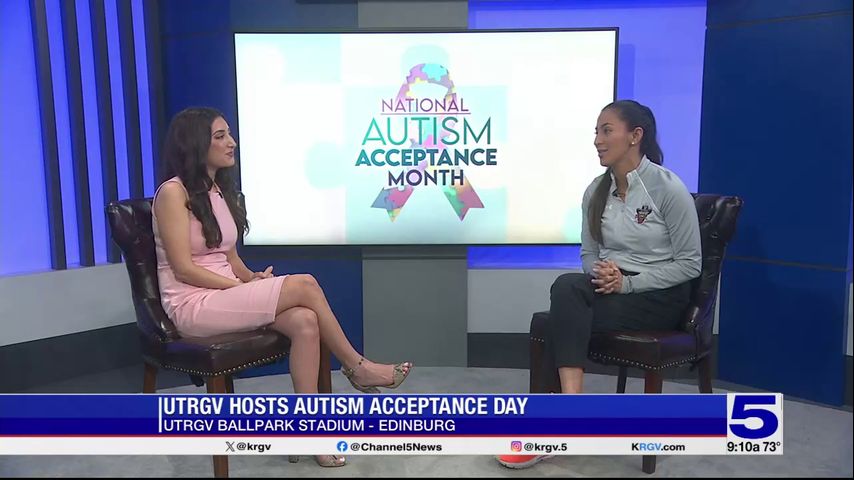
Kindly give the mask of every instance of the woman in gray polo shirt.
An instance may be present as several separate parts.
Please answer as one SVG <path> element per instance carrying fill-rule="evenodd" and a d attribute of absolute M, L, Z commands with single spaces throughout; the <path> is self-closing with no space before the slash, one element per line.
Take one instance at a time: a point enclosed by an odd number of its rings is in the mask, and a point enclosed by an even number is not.
<path fill-rule="evenodd" d="M 630 100 L 612 102 L 602 110 L 597 122 L 595 144 L 601 165 L 607 167 L 606 172 L 594 180 L 584 193 L 581 253 L 584 273 L 570 273 L 559 276 L 551 288 L 551 304 L 546 337 L 546 357 L 558 367 L 562 393 L 582 393 L 583 363 L 587 356 L 589 340 L 593 331 L 630 330 L 666 330 L 676 328 L 689 301 L 690 281 L 699 276 L 701 269 L 701 246 L 698 217 L 693 199 L 683 182 L 672 172 L 661 166 L 663 154 L 656 140 L 656 123 L 650 108 Z M 512 468 L 525 468 L 541 460 L 544 456 L 522 455 L 499 456 L 499 463 Z"/>

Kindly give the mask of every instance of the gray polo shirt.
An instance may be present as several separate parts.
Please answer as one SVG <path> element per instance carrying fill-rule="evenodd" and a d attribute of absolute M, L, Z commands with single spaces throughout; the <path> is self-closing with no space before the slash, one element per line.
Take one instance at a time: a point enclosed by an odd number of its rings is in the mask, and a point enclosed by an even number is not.
<path fill-rule="evenodd" d="M 625 202 L 615 195 L 616 183 L 613 178 L 602 219 L 603 244 L 593 239 L 588 226 L 587 213 L 590 199 L 603 176 L 597 177 L 588 187 L 583 196 L 582 246 L 581 251 L 584 273 L 592 274 L 594 260 L 612 260 L 622 269 L 639 274 L 635 276 L 624 276 L 621 293 L 635 293 L 671 287 L 700 276 L 701 268 L 701 246 L 698 216 L 693 198 L 682 181 L 671 171 L 650 161 L 644 155 L 637 169 L 627 173 L 628 187 Z"/>

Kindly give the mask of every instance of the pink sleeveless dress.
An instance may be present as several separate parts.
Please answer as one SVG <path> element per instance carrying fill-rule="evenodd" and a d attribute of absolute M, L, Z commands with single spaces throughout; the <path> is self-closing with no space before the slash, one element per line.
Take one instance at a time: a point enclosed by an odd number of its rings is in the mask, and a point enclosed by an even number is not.
<path fill-rule="evenodd" d="M 257 280 L 223 290 L 204 288 L 180 282 L 175 277 L 167 258 L 159 232 L 156 217 L 152 208 L 153 226 L 158 266 L 158 276 L 162 307 L 183 336 L 210 336 L 224 333 L 253 330 L 272 323 L 275 317 L 278 299 L 285 276 Z M 213 212 L 222 232 L 221 246 L 211 249 L 206 248 L 201 222 L 187 209 L 190 222 L 188 234 L 190 241 L 192 259 L 195 264 L 225 277 L 237 279 L 227 260 L 227 252 L 236 246 L 238 235 L 237 228 L 226 202 L 218 193 L 210 191 L 210 198 Z M 175 182 L 183 186 L 179 178 L 175 177 L 166 182 Z"/>

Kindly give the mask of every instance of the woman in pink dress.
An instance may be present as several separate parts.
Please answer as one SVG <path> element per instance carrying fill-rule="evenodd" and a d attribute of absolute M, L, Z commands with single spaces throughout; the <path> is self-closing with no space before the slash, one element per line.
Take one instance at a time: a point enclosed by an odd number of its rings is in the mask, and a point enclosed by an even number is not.
<path fill-rule="evenodd" d="M 412 365 L 408 361 L 394 365 L 378 364 L 363 358 L 350 344 L 332 311 L 321 288 L 311 274 L 274 276 L 271 267 L 262 272 L 253 272 L 246 267 L 235 249 L 238 236 L 247 230 L 246 213 L 238 201 L 238 195 L 229 173 L 235 162 L 236 143 L 222 114 L 211 108 L 189 108 L 177 114 L 170 123 L 163 152 L 166 179 L 155 193 L 153 220 L 162 306 L 183 336 L 209 336 L 228 332 L 247 331 L 265 327 L 275 329 L 291 339 L 290 370 L 295 393 L 317 393 L 320 341 L 324 342 L 343 365 L 342 372 L 356 389 L 368 393 L 379 393 L 378 387 L 395 388 L 406 378 Z M 340 456 L 315 456 L 320 466 L 341 466 L 346 462 Z"/>

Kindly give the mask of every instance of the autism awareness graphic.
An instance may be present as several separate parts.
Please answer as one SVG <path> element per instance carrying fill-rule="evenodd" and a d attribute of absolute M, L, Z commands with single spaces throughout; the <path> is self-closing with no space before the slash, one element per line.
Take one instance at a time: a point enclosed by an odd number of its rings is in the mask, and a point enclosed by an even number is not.
<path fill-rule="evenodd" d="M 240 177 L 253 227 L 243 238 L 246 245 L 354 245 L 358 246 L 552 244 L 579 242 L 582 220 L 580 200 L 591 179 L 602 174 L 589 129 L 605 105 L 613 101 L 617 43 L 615 31 L 513 32 L 349 34 L 236 34 L 235 41 L 240 137 Z"/>
<path fill-rule="evenodd" d="M 479 131 L 471 126 L 466 117 L 470 112 L 465 108 L 464 98 L 459 98 L 447 69 L 440 64 L 422 63 L 411 68 L 409 74 L 394 99 L 382 100 L 380 121 L 373 120 L 363 142 L 379 140 L 385 146 L 386 140 L 396 146 L 409 142 L 409 149 L 374 150 L 369 161 L 366 150 L 362 151 L 356 165 L 409 166 L 396 175 L 389 171 L 389 185 L 382 188 L 371 206 L 385 210 L 393 223 L 415 190 L 416 186 L 434 185 L 439 187 L 461 222 L 471 208 L 485 208 L 479 196 L 461 168 L 440 168 L 464 165 L 496 165 L 495 149 L 448 149 L 460 143 L 467 147 L 471 141 L 480 142 L 485 134 L 487 145 L 491 139 L 489 119 Z M 418 98 L 414 92 L 420 83 L 442 86 L 446 91 L 442 99 Z M 404 137 L 397 142 L 393 137 L 392 122 L 399 127 L 403 125 Z M 417 131 L 408 136 L 412 124 L 417 124 Z M 381 125 L 384 121 L 388 138 L 383 136 Z M 385 161 L 375 160 L 385 153 Z M 400 152 L 400 160 L 392 160 Z M 461 131 L 457 128 L 460 123 L 464 126 Z"/>

